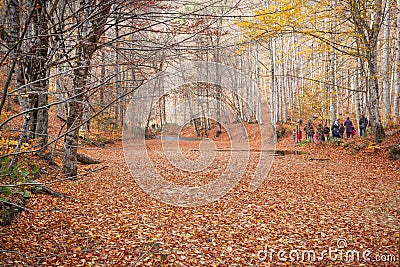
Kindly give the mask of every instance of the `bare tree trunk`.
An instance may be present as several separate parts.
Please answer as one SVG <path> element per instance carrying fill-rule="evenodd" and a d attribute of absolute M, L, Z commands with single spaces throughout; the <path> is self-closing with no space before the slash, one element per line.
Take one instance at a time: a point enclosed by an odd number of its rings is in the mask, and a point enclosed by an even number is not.
<path fill-rule="evenodd" d="M 377 43 L 379 32 L 379 28 L 381 23 L 382 13 L 382 0 L 376 0 L 376 7 L 375 15 L 376 17 L 372 19 L 370 27 L 371 31 L 369 35 L 369 46 L 367 50 L 367 57 L 369 73 L 370 95 L 369 102 L 372 106 L 371 111 L 373 116 L 372 121 L 372 132 L 373 132 L 375 141 L 380 142 L 385 138 L 385 134 L 381 120 L 380 110 L 379 91 L 378 70 L 377 65 L 378 54 Z"/>
<path fill-rule="evenodd" d="M 120 86 L 121 86 L 120 82 L 120 78 L 119 59 L 119 55 L 117 49 L 115 52 L 115 64 L 114 69 L 115 81 L 114 86 L 115 90 L 116 98 L 118 98 L 120 94 Z M 119 102 L 118 100 L 115 104 L 114 109 L 114 129 L 118 129 L 119 119 L 118 120 L 119 113 Z M 118 39 L 119 37 L 119 30 L 118 19 L 116 19 L 115 24 L 115 38 Z M 116 45 L 118 46 L 118 41 Z"/>
<path fill-rule="evenodd" d="M 337 118 L 337 98 L 336 77 L 336 53 L 333 47 L 331 50 L 329 53 L 330 67 L 329 66 L 330 78 L 330 119 L 331 125 Z M 335 8 L 336 6 L 336 0 L 332 0 L 332 7 Z M 332 22 L 331 29 L 332 29 L 336 26 Z M 331 38 L 334 43 L 334 35 L 332 34 Z"/>
<path fill-rule="evenodd" d="M 74 71 L 74 82 L 73 80 L 74 88 L 74 98 L 68 103 L 69 107 L 67 118 L 67 132 L 65 137 L 64 148 L 64 153 L 63 168 L 64 174 L 68 177 L 77 177 L 77 158 L 78 138 L 78 134 L 79 126 L 81 122 L 83 108 L 84 92 L 86 84 L 86 80 L 88 76 L 90 63 L 90 59 L 88 59 L 83 51 L 83 47 L 81 47 L 79 52 L 77 51 L 79 56 L 76 61 L 76 67 Z"/>
<path fill-rule="evenodd" d="M 102 51 L 101 56 L 102 61 L 101 72 L 101 82 L 103 83 L 105 82 L 106 76 L 106 67 L 105 69 L 106 59 L 105 53 L 106 52 Z M 105 102 L 104 97 L 104 88 L 105 88 L 104 84 L 100 87 L 100 106 L 103 106 Z"/>
<path fill-rule="evenodd" d="M 259 59 L 258 46 L 256 42 L 255 45 L 254 51 L 255 63 L 255 80 L 256 82 L 255 87 L 257 100 L 256 107 L 256 119 L 259 124 L 261 124 L 263 123 L 262 119 L 261 102 L 260 83 L 259 61 Z"/>
<path fill-rule="evenodd" d="M 382 86 L 383 94 L 383 98 L 384 108 L 383 106 L 384 125 L 387 125 L 387 121 L 390 119 L 391 113 L 390 85 L 390 76 L 389 72 L 390 56 L 390 5 L 389 3 L 385 5 L 384 23 L 384 37 L 382 67 L 382 71 L 383 81 Z"/>
<path fill-rule="evenodd" d="M 397 0 L 397 17 L 396 36 L 397 38 L 395 46 L 396 52 L 395 56 L 396 55 L 394 67 L 395 72 L 394 83 L 394 109 L 393 111 L 394 119 L 396 122 L 400 121 L 399 115 L 400 113 L 400 0 Z"/>
<path fill-rule="evenodd" d="M 271 105 L 273 108 L 272 124 L 275 126 L 277 122 L 278 117 L 278 113 L 279 105 L 278 107 L 277 88 L 275 70 L 275 56 L 276 48 L 275 41 L 274 39 L 270 39 L 270 66 L 271 64 L 270 73 L 270 87 L 271 93 L 270 91 L 271 97 Z"/>
<path fill-rule="evenodd" d="M 377 64 L 377 50 L 376 45 L 368 54 L 368 62 L 370 74 L 369 82 L 370 94 L 369 101 L 371 105 L 372 119 L 372 129 L 376 141 L 380 142 L 385 138 L 385 134 L 381 120 L 380 112 L 379 93 L 378 77 Z"/>
<path fill-rule="evenodd" d="M 18 93 L 18 98 L 22 111 L 26 111 L 30 108 L 28 100 L 26 87 L 22 87 L 25 85 L 25 81 L 23 77 L 23 70 L 22 63 L 16 59 L 21 56 L 20 46 L 16 46 L 14 50 L 11 52 L 11 56 L 14 62 L 19 62 L 14 65 L 16 85 L 15 83 L 16 88 L 24 88 Z M 11 28 L 10 31 L 10 46 L 18 43 L 20 36 L 20 31 L 21 27 L 20 22 L 20 8 L 19 4 L 17 0 L 12 0 L 9 4 L 9 11 Z M 23 116 L 23 123 L 20 134 L 18 144 L 15 150 L 15 154 L 10 163 L 8 167 L 9 169 L 13 169 L 16 165 L 18 161 L 18 155 L 22 142 L 25 138 L 27 133 L 29 117 L 30 117 L 29 113 L 25 113 Z"/>
<path fill-rule="evenodd" d="M 297 75 L 294 78 L 294 79 L 292 91 L 292 114 L 292 120 L 295 121 L 295 115 L 294 111 L 297 103 L 296 99 L 299 86 L 299 79 Z M 292 70 L 293 74 L 299 74 L 298 58 L 297 53 L 296 54 L 297 49 L 293 49 L 292 60 Z M 297 42 L 295 34 L 292 35 L 293 43 L 294 44 Z"/>
<path fill-rule="evenodd" d="M 28 88 L 29 108 L 35 109 L 29 115 L 27 128 L 28 130 L 27 136 L 28 140 L 33 139 L 41 139 L 41 146 L 46 145 L 48 138 L 48 112 L 47 108 L 42 108 L 48 105 L 48 81 L 47 77 L 49 72 L 47 65 L 49 44 L 48 24 L 45 7 L 46 7 L 47 0 L 37 0 L 35 3 L 31 3 L 30 10 L 32 10 L 32 24 L 24 26 L 30 28 L 26 33 L 30 35 L 26 43 L 26 56 L 23 60 L 24 66 L 24 73 L 23 78 L 26 82 Z"/>
<path fill-rule="evenodd" d="M 356 74 L 352 82 L 352 90 L 354 93 L 354 100 L 356 112 L 356 116 L 357 126 L 361 115 L 365 115 L 362 110 L 363 92 L 361 91 L 360 84 L 360 73 L 359 69 L 361 68 L 359 59 L 356 59 L 355 62 L 356 70 Z"/>
<path fill-rule="evenodd" d="M 217 80 L 216 89 L 217 90 L 216 95 L 217 106 L 216 110 L 217 122 L 217 131 L 216 135 L 217 137 L 222 133 L 221 120 L 221 102 L 222 92 L 221 81 L 221 77 L 219 65 L 218 63 L 216 66 L 216 76 Z M 216 62 L 219 63 L 220 63 L 220 52 L 218 48 L 217 47 L 216 56 Z"/>
<path fill-rule="evenodd" d="M 282 104 L 281 108 L 282 112 L 282 120 L 285 124 L 287 121 L 287 113 L 288 115 L 287 108 L 287 92 L 288 88 L 287 79 L 287 68 L 289 65 L 287 59 L 286 60 L 282 54 L 282 56 L 281 63 L 282 61 L 281 68 L 281 72 L 282 76 L 281 80 L 282 84 L 282 97 L 281 95 L 282 100 Z M 283 40 L 281 43 L 282 47 L 282 51 L 284 51 L 284 45 Z"/>
<path fill-rule="evenodd" d="M 67 177 L 77 177 L 77 159 L 78 137 L 78 130 L 82 120 L 83 102 L 85 95 L 85 91 L 90 68 L 90 59 L 97 48 L 97 44 L 104 30 L 111 6 L 111 4 L 104 0 L 94 3 L 88 0 L 81 0 L 81 5 L 80 9 L 85 13 L 80 15 L 83 19 L 78 34 L 78 42 L 75 49 L 75 54 L 76 58 L 73 72 L 74 76 L 73 81 L 74 86 L 71 97 L 73 97 L 68 104 L 69 108 L 67 118 L 67 132 L 65 137 L 64 148 L 63 171 Z M 89 8 L 95 10 L 89 10 Z M 97 11 L 99 13 L 93 13 Z"/>
<path fill-rule="evenodd" d="M 65 68 L 64 69 L 63 65 L 59 65 L 56 70 L 57 72 L 56 84 L 55 85 L 56 87 L 57 101 L 63 101 L 65 98 L 65 91 L 66 87 L 65 82 L 65 75 L 62 74 Z M 59 104 L 58 103 L 57 112 L 57 116 L 60 118 L 65 119 L 66 115 L 66 104 L 67 103 L 63 102 Z"/>

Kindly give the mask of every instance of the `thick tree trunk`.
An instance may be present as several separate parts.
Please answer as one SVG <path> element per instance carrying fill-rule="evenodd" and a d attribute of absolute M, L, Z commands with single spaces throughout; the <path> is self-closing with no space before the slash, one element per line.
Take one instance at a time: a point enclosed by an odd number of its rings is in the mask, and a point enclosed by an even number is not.
<path fill-rule="evenodd" d="M 81 123 L 83 108 L 84 92 L 87 78 L 89 73 L 89 68 L 90 60 L 84 57 L 84 55 L 82 52 L 83 48 L 81 48 L 80 55 L 76 62 L 76 67 L 74 70 L 74 78 L 73 82 L 74 86 L 74 97 L 69 103 L 69 108 L 67 116 L 67 133 L 65 137 L 64 148 L 64 154 L 63 169 L 65 176 L 70 177 L 77 176 L 77 157 L 78 139 L 78 135 L 79 127 Z"/>
<path fill-rule="evenodd" d="M 80 100 L 76 99 L 77 100 L 72 100 L 69 104 L 69 110 L 67 118 L 67 133 L 65 137 L 64 146 L 64 151 L 63 170 L 64 174 L 68 177 L 72 177 L 77 175 L 77 158 L 78 136 L 78 132 L 80 120 L 79 118 L 82 110 L 82 104 L 78 102 Z"/>
<path fill-rule="evenodd" d="M 369 87 L 370 91 L 369 98 L 369 102 L 371 106 L 371 113 L 372 117 L 370 121 L 371 121 L 372 125 L 372 132 L 374 136 L 375 141 L 380 142 L 385 138 L 385 134 L 383 126 L 381 120 L 380 112 L 379 91 L 378 75 L 377 68 L 377 49 L 375 45 L 367 55 L 369 71 Z"/>
<path fill-rule="evenodd" d="M 97 48 L 97 44 L 104 30 L 110 10 L 111 4 L 104 0 L 99 1 L 94 3 L 88 0 L 83 0 L 80 2 L 83 13 L 82 16 L 83 21 L 79 33 L 78 42 L 75 49 L 76 60 L 75 61 L 73 73 L 74 74 L 73 83 L 74 88 L 71 96 L 72 98 L 69 103 L 69 108 L 67 118 L 67 132 L 65 137 L 64 148 L 63 170 L 66 177 L 77 177 L 77 159 L 78 137 L 78 131 L 82 121 L 83 103 L 85 97 L 85 93 L 90 67 L 90 59 Z"/>
<path fill-rule="evenodd" d="M 351 10 L 357 35 L 357 44 L 362 50 L 363 54 L 359 55 L 366 59 L 368 71 L 367 80 L 366 82 L 367 92 L 368 113 L 372 127 L 372 133 L 376 142 L 380 142 L 385 138 L 385 134 L 381 120 L 380 111 L 378 71 L 378 50 L 377 52 L 379 34 L 383 19 L 384 19 L 383 10 L 384 6 L 382 0 L 375 0 L 371 14 L 371 15 L 367 21 L 361 14 L 364 7 L 359 2 L 355 1 L 352 6 L 352 10 Z"/>
<path fill-rule="evenodd" d="M 27 74 L 30 82 L 33 81 L 33 84 L 29 87 L 33 93 L 29 95 L 30 101 L 30 108 L 36 108 L 38 109 L 31 112 L 28 124 L 28 132 L 29 130 L 28 138 L 31 139 L 37 138 L 41 139 L 41 144 L 42 146 L 46 144 L 48 139 L 48 108 L 42 108 L 48 105 L 48 81 L 47 77 L 49 72 L 46 64 L 48 59 L 49 40 L 46 10 L 45 11 L 47 0 L 38 0 L 37 6 L 31 8 L 35 8 L 32 19 L 33 23 L 32 28 L 33 34 L 31 51 L 27 61 L 28 65 Z"/>

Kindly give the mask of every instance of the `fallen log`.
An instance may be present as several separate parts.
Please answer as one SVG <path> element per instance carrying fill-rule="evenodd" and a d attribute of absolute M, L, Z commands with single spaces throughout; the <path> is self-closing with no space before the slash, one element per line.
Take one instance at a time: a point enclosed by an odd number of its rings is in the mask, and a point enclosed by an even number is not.
<path fill-rule="evenodd" d="M 331 159 L 329 158 L 310 158 L 309 160 L 322 161 L 326 161 Z"/>
<path fill-rule="evenodd" d="M 35 192 L 39 192 L 43 193 L 59 198 L 70 198 L 70 197 L 65 195 L 62 193 L 55 191 L 49 187 L 44 185 L 43 185 L 39 187 L 34 188 Z"/>
<path fill-rule="evenodd" d="M 98 164 L 103 162 L 99 160 L 96 160 L 83 154 L 79 153 L 77 153 L 77 161 L 84 164 Z"/>

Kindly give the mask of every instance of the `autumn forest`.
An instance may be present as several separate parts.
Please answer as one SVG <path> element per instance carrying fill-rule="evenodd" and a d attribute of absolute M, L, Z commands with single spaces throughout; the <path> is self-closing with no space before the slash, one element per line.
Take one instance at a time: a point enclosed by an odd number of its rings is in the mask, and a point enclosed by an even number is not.
<path fill-rule="evenodd" d="M 275 0 L 135 0 L 0 0 L 0 266 L 399 266 L 400 259 L 400 0 L 323 0 L 319 1 Z"/>

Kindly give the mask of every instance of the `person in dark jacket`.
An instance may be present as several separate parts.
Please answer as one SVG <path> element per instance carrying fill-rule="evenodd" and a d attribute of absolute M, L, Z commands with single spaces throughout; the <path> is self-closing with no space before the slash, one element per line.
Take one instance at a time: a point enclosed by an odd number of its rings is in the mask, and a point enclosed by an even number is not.
<path fill-rule="evenodd" d="M 344 123 L 346 135 L 347 138 L 350 138 L 351 134 L 353 130 L 353 124 L 349 117 L 347 117 L 346 121 Z"/>
<path fill-rule="evenodd" d="M 324 139 L 327 140 L 329 139 L 329 135 L 330 131 L 329 127 L 326 125 L 324 127 Z"/>
<path fill-rule="evenodd" d="M 332 136 L 336 138 L 340 138 L 339 125 L 338 121 L 335 121 L 333 125 L 331 126 Z"/>
<path fill-rule="evenodd" d="M 310 119 L 304 129 L 305 133 L 306 131 L 307 139 L 311 141 L 309 142 L 314 142 L 314 136 L 315 132 L 314 127 L 311 120 Z"/>
<path fill-rule="evenodd" d="M 322 124 L 319 124 L 317 127 L 317 131 L 318 141 L 321 142 L 325 141 L 324 134 L 324 130 Z"/>
<path fill-rule="evenodd" d="M 345 128 L 342 122 L 341 124 L 340 122 L 339 131 L 341 138 L 345 137 L 344 136 Z"/>
<path fill-rule="evenodd" d="M 366 135 L 366 130 L 368 123 L 368 119 L 363 115 L 362 115 L 359 121 L 359 126 L 360 136 Z"/>

